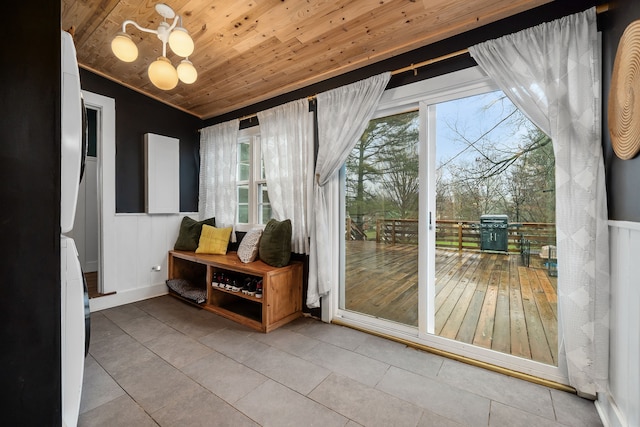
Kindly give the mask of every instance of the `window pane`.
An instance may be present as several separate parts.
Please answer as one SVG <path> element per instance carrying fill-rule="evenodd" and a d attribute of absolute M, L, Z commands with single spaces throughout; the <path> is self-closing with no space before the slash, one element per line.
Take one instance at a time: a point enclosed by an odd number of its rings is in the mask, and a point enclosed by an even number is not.
<path fill-rule="evenodd" d="M 259 203 L 270 203 L 266 184 L 260 184 L 258 193 L 259 195 Z"/>
<path fill-rule="evenodd" d="M 250 160 L 250 144 L 246 142 L 241 142 L 243 143 L 240 143 L 238 148 L 239 148 L 238 152 L 239 158 L 238 157 L 239 162 L 248 163 Z"/>
<path fill-rule="evenodd" d="M 260 224 L 265 224 L 270 220 L 272 216 L 271 207 L 270 205 L 263 205 L 262 207 L 261 214 Z"/>
<path fill-rule="evenodd" d="M 258 184 L 258 199 L 259 215 L 258 222 L 261 224 L 266 224 L 272 216 L 271 208 L 266 184 Z"/>
<path fill-rule="evenodd" d="M 249 210 L 248 205 L 244 204 L 240 204 L 238 207 L 238 223 L 243 223 L 245 224 L 249 222 Z"/>
<path fill-rule="evenodd" d="M 248 186 L 244 185 L 246 186 L 239 186 L 238 189 L 238 200 L 239 204 L 248 204 L 249 202 L 249 190 Z"/>
<path fill-rule="evenodd" d="M 418 283 L 419 133 L 419 115 L 416 111 L 371 120 L 346 161 L 346 182 L 345 267 L 344 298 L 340 302 L 341 308 L 415 327 L 418 325 Z"/>
<path fill-rule="evenodd" d="M 240 142 L 238 148 L 238 164 L 237 177 L 239 181 L 249 181 L 250 161 L 250 144 L 245 142 Z"/>
<path fill-rule="evenodd" d="M 260 161 L 261 165 L 260 174 L 260 179 L 262 180 L 266 179 L 264 165 L 264 161 L 262 157 L 262 155 Z"/>
<path fill-rule="evenodd" d="M 555 161 L 551 139 L 529 121 L 500 90 L 437 104 L 436 139 L 436 166 L 438 179 L 436 183 L 436 220 L 479 221 L 481 216 L 487 214 L 506 214 L 510 222 L 554 223 L 555 219 Z"/>
<path fill-rule="evenodd" d="M 241 181 L 248 181 L 249 179 L 250 165 L 247 163 L 239 163 L 238 166 L 239 171 L 238 174 L 238 180 Z"/>
<path fill-rule="evenodd" d="M 431 108 L 435 109 L 435 139 L 435 188 L 436 216 L 434 285 L 438 293 L 435 299 L 434 333 L 439 336 L 550 365 L 557 365 L 557 271 L 555 213 L 555 161 L 552 140 L 526 118 L 501 90 L 435 104 Z M 456 251 L 459 264 L 474 258 L 473 280 L 466 282 L 465 275 L 452 274 L 449 255 Z M 447 289 L 464 289 L 463 293 L 448 293 Z"/>
<path fill-rule="evenodd" d="M 97 157 L 97 146 L 98 124 L 97 110 L 90 108 L 86 108 L 87 120 L 87 156 L 93 157 Z"/>

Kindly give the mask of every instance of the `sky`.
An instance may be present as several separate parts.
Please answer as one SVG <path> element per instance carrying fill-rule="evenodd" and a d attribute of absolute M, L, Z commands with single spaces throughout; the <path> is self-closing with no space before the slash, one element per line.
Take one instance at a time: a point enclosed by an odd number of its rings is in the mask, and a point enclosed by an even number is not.
<path fill-rule="evenodd" d="M 467 139 L 474 140 L 492 128 L 503 117 L 511 112 L 515 107 L 501 91 L 496 91 L 485 94 L 473 96 L 437 104 L 436 109 L 436 165 L 439 165 L 457 155 L 454 161 L 472 161 L 479 155 L 475 149 L 468 149 L 461 154 L 458 154 L 468 147 L 451 128 L 455 126 L 460 129 Z M 487 136 L 495 148 L 507 148 L 517 146 L 522 135 L 526 134 L 527 128 L 517 130 L 513 137 L 513 127 L 506 123 L 492 130 Z"/>

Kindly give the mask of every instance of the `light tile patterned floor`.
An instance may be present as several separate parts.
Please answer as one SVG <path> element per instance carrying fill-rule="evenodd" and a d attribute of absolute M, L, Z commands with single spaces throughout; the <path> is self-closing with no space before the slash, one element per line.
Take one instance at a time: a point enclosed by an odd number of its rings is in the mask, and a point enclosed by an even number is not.
<path fill-rule="evenodd" d="M 312 318 L 302 318 L 268 334 L 257 333 L 213 314 L 188 305 L 169 296 L 165 296 L 93 313 L 90 352 L 86 362 L 79 426 L 350 426 L 566 426 L 585 427 L 602 425 L 592 402 L 572 395 L 457 362 L 344 327 L 326 324 Z"/>

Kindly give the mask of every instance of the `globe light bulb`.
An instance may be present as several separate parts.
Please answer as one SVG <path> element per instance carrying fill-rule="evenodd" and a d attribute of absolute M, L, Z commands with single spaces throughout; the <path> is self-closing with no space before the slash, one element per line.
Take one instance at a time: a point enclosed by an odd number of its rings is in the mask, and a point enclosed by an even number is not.
<path fill-rule="evenodd" d="M 129 35 L 123 32 L 119 32 L 116 36 L 112 41 L 111 46 L 113 52 L 117 58 L 125 62 L 133 62 L 137 58 L 138 54 L 138 48 Z"/>
<path fill-rule="evenodd" d="M 194 49 L 194 43 L 192 39 L 189 35 L 186 29 L 182 27 L 176 27 L 171 32 L 168 39 L 169 45 L 172 51 L 176 54 L 182 57 L 187 57 L 193 53 Z"/>
<path fill-rule="evenodd" d="M 194 83 L 197 79 L 197 69 L 193 66 L 192 62 L 187 59 L 183 59 L 177 68 L 178 77 L 181 81 L 186 84 L 190 84 Z"/>
<path fill-rule="evenodd" d="M 158 59 L 151 64 L 148 69 L 148 76 L 153 84 L 160 89 L 165 90 L 170 90 L 176 87 L 178 82 L 178 73 L 169 60 L 165 57 L 158 57 Z"/>

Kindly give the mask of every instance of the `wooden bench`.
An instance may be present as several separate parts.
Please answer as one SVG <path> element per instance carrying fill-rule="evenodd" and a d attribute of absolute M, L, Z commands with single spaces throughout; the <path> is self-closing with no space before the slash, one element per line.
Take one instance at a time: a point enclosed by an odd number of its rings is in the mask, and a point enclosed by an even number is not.
<path fill-rule="evenodd" d="M 289 322 L 302 315 L 302 278 L 303 266 L 301 262 L 295 260 L 285 267 L 273 267 L 259 260 L 249 263 L 240 262 L 235 251 L 222 255 L 197 254 L 193 252 L 171 250 L 168 255 L 168 279 L 185 279 L 195 286 L 206 288 L 206 301 L 198 306 L 261 332 L 269 332 Z M 246 294 L 212 286 L 213 272 L 234 276 L 241 280 L 247 277 L 261 279 L 263 284 L 263 297 L 259 298 Z M 169 293 L 184 300 L 174 292 Z M 194 305 L 194 301 L 185 300 Z"/>

